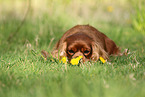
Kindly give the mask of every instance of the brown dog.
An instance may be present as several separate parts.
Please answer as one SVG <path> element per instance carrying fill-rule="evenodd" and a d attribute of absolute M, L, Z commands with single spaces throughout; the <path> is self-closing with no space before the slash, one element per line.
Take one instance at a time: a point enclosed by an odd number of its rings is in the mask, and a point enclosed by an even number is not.
<path fill-rule="evenodd" d="M 73 58 L 80 56 L 83 56 L 83 62 L 92 60 L 95 61 L 96 61 L 100 58 L 98 57 L 102 57 L 107 60 L 110 55 L 118 55 L 120 52 L 119 48 L 117 47 L 115 43 L 104 34 L 98 31 L 98 30 L 91 26 L 87 25 L 77 25 L 66 32 L 61 38 L 56 45 L 54 49 L 51 54 L 52 54 L 53 57 L 58 58 L 58 55 L 61 59 L 63 57 L 67 57 L 69 61 Z"/>

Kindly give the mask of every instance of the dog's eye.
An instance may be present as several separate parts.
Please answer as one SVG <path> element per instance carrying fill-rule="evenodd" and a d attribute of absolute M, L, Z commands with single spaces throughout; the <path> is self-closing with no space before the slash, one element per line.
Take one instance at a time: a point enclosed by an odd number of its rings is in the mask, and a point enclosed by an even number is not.
<path fill-rule="evenodd" d="M 72 50 L 68 50 L 68 53 L 71 55 L 75 54 L 74 53 L 74 51 Z"/>
<path fill-rule="evenodd" d="M 88 55 L 90 52 L 91 51 L 85 50 L 84 53 L 86 55 Z"/>

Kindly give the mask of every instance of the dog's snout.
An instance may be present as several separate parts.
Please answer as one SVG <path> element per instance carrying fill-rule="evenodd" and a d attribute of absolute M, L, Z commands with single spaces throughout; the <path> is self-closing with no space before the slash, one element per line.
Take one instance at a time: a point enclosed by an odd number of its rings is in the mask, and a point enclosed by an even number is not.
<path fill-rule="evenodd" d="M 73 57 L 74 58 L 81 56 L 82 56 L 84 55 L 80 52 L 78 52 L 74 54 Z"/>

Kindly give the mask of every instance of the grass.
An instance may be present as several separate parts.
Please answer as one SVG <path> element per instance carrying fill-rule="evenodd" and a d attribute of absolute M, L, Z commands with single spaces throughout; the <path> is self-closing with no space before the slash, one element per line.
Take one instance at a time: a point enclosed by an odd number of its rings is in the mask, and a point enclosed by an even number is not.
<path fill-rule="evenodd" d="M 47 13 L 45 12 L 47 7 L 43 6 L 40 10 L 45 9 L 40 16 L 35 13 L 38 6 L 32 6 L 31 11 L 25 21 L 23 25 L 16 35 L 12 37 L 12 39 L 8 42 L 8 37 L 15 32 L 18 26 L 22 20 L 22 13 L 18 15 L 12 11 L 13 14 L 10 14 L 7 8 L 2 10 L 6 11 L 1 15 L 0 22 L 0 97 L 144 97 L 145 95 L 144 91 L 145 89 L 145 47 L 144 25 L 141 25 L 142 20 L 144 20 L 144 16 L 143 14 L 140 20 L 140 17 L 137 6 L 129 6 L 133 7 L 138 15 L 131 16 L 129 20 L 133 22 L 126 22 L 125 18 L 118 20 L 116 9 L 122 14 L 126 11 L 130 14 L 132 14 L 128 8 L 129 0 L 125 0 L 120 3 L 125 9 L 120 9 L 116 6 L 120 4 L 116 1 L 112 5 L 114 12 L 106 12 L 105 6 L 110 4 L 105 0 L 99 1 L 103 6 L 96 7 L 94 4 L 96 0 L 90 0 L 94 3 L 89 2 L 85 0 L 84 3 L 78 2 L 69 1 L 59 2 L 56 5 L 57 0 L 53 0 L 50 8 Z M 53 46 L 63 34 L 67 30 L 77 24 L 88 24 L 92 25 L 104 33 L 113 40 L 114 40 L 119 47 L 121 47 L 122 51 L 126 48 L 129 48 L 131 53 L 127 56 L 119 57 L 110 57 L 111 64 L 98 62 L 88 62 L 79 66 L 74 66 L 62 64 L 57 61 L 53 62 L 50 60 L 45 61 L 40 55 L 41 50 L 44 49 L 48 51 L 52 50 Z M 88 13 L 96 12 L 102 14 L 101 18 L 95 14 L 86 14 L 84 10 L 80 14 L 79 8 L 84 8 L 83 6 L 79 6 L 79 4 L 85 5 Z M 0 0 L 1 4 L 4 5 L 11 1 L 8 0 L 4 1 Z M 71 16 L 71 8 L 78 4 L 75 9 L 72 10 L 75 14 Z M 100 8 L 101 8 L 102 13 L 96 9 Z M 62 13 L 64 8 L 67 13 Z M 21 1 L 19 3 L 23 5 L 24 1 Z M 52 44 L 49 44 L 53 38 Z M 67 9 L 68 5 L 72 6 Z M 32 5 L 36 2 L 32 1 Z M 110 16 L 106 18 L 106 14 Z M 137 4 L 136 2 L 130 4 Z M 57 10 L 58 7 L 61 10 Z M 53 12 L 53 15 L 49 14 Z M 11 15 L 11 17 L 7 16 Z M 8 6 L 11 7 L 12 5 Z M 19 8 L 18 11 L 19 14 Z"/>

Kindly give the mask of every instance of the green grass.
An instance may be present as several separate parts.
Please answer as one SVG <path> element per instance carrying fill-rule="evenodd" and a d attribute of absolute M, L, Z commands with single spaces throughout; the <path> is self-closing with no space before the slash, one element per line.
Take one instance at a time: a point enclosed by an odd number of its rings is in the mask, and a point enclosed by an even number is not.
<path fill-rule="evenodd" d="M 117 14 L 115 11 L 111 13 L 106 12 L 105 6 L 111 4 L 104 0 L 100 1 L 101 5 L 104 3 L 101 15 L 104 20 L 98 19 L 97 15 L 93 14 L 88 15 L 87 13 L 77 14 L 79 8 L 85 8 L 82 6 L 78 6 L 76 5 L 76 9 L 71 10 L 76 14 L 72 15 L 70 6 L 68 9 L 64 8 L 68 5 L 72 6 L 74 2 L 65 0 L 64 2 L 58 2 L 56 5 L 57 0 L 54 0 L 51 6 L 52 9 L 47 10 L 48 12 L 43 13 L 40 15 L 33 13 L 34 7 L 32 11 L 28 16 L 25 21 L 23 25 L 16 35 L 12 37 L 10 41 L 8 41 L 8 37 L 15 32 L 18 26 L 22 20 L 22 14 L 16 15 L 11 14 L 11 17 L 9 17 L 10 13 L 4 10 L 6 14 L 1 14 L 0 16 L 5 18 L 0 18 L 0 97 L 145 97 L 145 92 L 144 94 L 145 86 L 145 35 L 144 26 L 141 22 L 145 20 L 144 15 L 140 18 L 137 6 L 133 6 L 134 10 L 138 15 L 131 16 L 130 18 L 131 23 L 127 23 L 123 17 L 119 21 L 115 14 Z M 40 55 L 42 49 L 49 51 L 51 51 L 53 47 L 58 40 L 63 34 L 63 33 L 76 24 L 89 24 L 95 27 L 116 42 L 116 44 L 120 47 L 122 52 L 125 48 L 130 48 L 130 53 L 128 56 L 118 57 L 110 57 L 110 64 L 108 63 L 103 64 L 100 62 L 88 62 L 79 66 L 72 66 L 68 64 L 62 64 L 57 61 L 53 62 L 50 60 L 45 61 Z M 120 4 L 117 1 L 112 4 L 114 10 L 118 8 L 119 12 L 123 14 L 126 9 L 130 15 L 131 11 L 126 8 L 128 4 L 129 0 L 125 0 L 120 3 L 125 9 L 120 9 L 116 6 Z M 86 8 L 88 13 L 98 12 L 97 7 L 90 2 L 84 1 L 84 3 L 78 2 L 74 4 L 79 4 L 87 5 Z M 110 16 L 109 20 L 106 21 L 106 14 Z M 135 2 L 131 2 L 130 6 L 137 3 Z M 53 38 L 52 44 L 49 44 Z M 7 3 L 12 1 L 6 0 Z M 61 10 L 65 9 L 66 13 Z M 58 12 L 56 8 L 60 8 Z M 0 3 L 4 6 L 5 3 Z M 0 0 L 0 2 L 4 2 L 5 1 Z M 95 2 L 95 0 L 91 0 L 91 1 Z M 20 2 L 24 2 L 23 0 Z M 53 15 L 51 13 L 52 11 Z"/>

